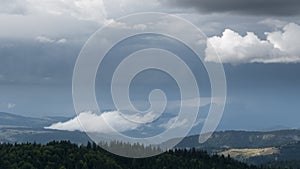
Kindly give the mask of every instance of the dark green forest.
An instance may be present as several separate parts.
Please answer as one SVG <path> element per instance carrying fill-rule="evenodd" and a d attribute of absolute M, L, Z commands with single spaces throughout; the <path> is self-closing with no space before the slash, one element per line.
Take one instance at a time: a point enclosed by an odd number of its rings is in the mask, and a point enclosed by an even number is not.
<path fill-rule="evenodd" d="M 193 149 L 180 149 L 170 150 L 160 155 L 152 157 L 136 159 L 121 157 L 110 153 L 94 143 L 89 143 L 86 145 L 80 145 L 74 144 L 69 141 L 54 141 L 44 145 L 34 143 L 12 144 L 0 144 L 0 168 L 3 169 L 266 169 L 267 167 L 250 166 L 244 163 L 239 162 L 229 157 L 214 155 L 209 155 L 204 151 Z"/>

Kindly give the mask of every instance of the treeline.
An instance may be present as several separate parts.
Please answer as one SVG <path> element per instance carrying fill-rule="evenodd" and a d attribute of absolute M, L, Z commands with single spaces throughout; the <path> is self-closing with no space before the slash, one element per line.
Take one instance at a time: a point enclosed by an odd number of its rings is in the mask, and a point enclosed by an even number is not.
<path fill-rule="evenodd" d="M 3 169 L 269 169 L 265 167 L 250 166 L 244 163 L 239 162 L 229 157 L 214 155 L 210 156 L 206 152 L 194 149 L 182 149 L 170 150 L 157 156 L 138 159 L 126 158 L 111 154 L 94 143 L 89 143 L 86 145 L 81 145 L 73 144 L 69 141 L 62 141 L 58 142 L 54 141 L 44 145 L 32 143 L 16 144 L 0 144 L 0 168 Z M 134 145 L 140 149 L 143 146 Z M 122 144 L 122 147 L 126 147 L 126 144 Z M 157 149 L 151 149 L 153 150 L 158 151 Z M 127 144 L 127 146 L 133 146 L 128 144 Z"/>
<path fill-rule="evenodd" d="M 164 151 L 157 146 L 148 145 L 146 146 L 142 144 L 137 143 L 129 144 L 131 143 L 126 143 L 119 141 L 110 141 L 109 143 L 107 142 L 100 142 L 99 145 L 104 148 L 104 149 L 109 150 L 112 152 L 118 152 L 118 156 L 119 155 L 127 157 L 147 157 L 155 155 L 160 154 Z M 89 143 L 88 142 L 87 147 L 91 147 L 91 143 Z M 93 147 L 97 146 L 95 145 L 97 144 L 93 143 Z"/>

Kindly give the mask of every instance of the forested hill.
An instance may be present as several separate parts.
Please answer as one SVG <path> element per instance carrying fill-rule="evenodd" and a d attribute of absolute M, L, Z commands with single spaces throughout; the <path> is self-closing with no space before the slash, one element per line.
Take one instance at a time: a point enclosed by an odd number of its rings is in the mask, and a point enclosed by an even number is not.
<path fill-rule="evenodd" d="M 211 156 L 204 152 L 193 149 L 187 150 L 173 150 L 154 157 L 139 159 L 133 159 L 117 156 L 109 153 L 95 144 L 89 144 L 86 146 L 79 146 L 68 141 L 63 141 L 59 142 L 51 142 L 45 145 L 28 143 L 24 144 L 0 144 L 0 168 L 3 169 L 130 169 L 189 169 L 261 169 L 258 167 L 248 165 L 234 160 L 229 157 L 219 156 L 215 155 Z"/>

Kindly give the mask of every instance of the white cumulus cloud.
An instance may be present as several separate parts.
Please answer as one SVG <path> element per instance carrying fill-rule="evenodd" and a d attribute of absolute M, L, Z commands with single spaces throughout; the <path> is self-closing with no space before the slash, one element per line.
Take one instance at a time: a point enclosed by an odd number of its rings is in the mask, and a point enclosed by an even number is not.
<path fill-rule="evenodd" d="M 227 29 L 223 32 L 222 36 L 215 36 L 208 38 L 206 52 L 205 61 L 212 62 L 233 63 L 231 64 L 248 63 L 256 62 L 267 63 L 289 63 L 300 62 L 300 43 L 299 39 L 300 35 L 300 26 L 294 23 L 290 23 L 285 26 L 280 31 L 268 32 L 265 33 L 267 38 L 264 40 L 260 39 L 255 33 L 249 32 L 244 36 L 241 35 L 233 30 Z M 217 53 L 219 57 L 215 54 Z"/>
<path fill-rule="evenodd" d="M 56 41 L 52 39 L 44 36 L 39 36 L 35 38 L 37 39 L 36 40 L 42 43 L 53 43 Z"/>
<path fill-rule="evenodd" d="M 300 59 L 300 39 L 299 41 L 300 33 L 300 26 L 294 23 L 290 23 L 283 28 L 283 31 L 279 31 L 268 33 L 266 33 L 267 37 L 267 40 L 273 44 L 275 48 L 277 48 L 288 53 L 289 55 L 294 56 L 298 56 Z"/>

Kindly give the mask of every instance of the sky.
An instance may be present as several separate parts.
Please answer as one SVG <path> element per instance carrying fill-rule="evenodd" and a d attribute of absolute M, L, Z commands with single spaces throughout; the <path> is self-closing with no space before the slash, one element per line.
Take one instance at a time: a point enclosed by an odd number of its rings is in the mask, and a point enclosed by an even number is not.
<path fill-rule="evenodd" d="M 281 128 L 299 128 L 300 108 L 300 2 L 296 0 L 253 0 L 249 1 L 231 0 L 218 1 L 214 0 L 104 0 L 0 0 L 0 111 L 27 116 L 41 117 L 50 116 L 66 116 L 74 119 L 64 123 L 53 124 L 52 128 L 61 128 L 69 130 L 80 130 L 73 122 L 78 118 L 87 123 L 84 118 L 97 116 L 89 111 L 83 113 L 76 117 L 72 97 L 72 77 L 75 64 L 81 49 L 92 34 L 105 25 L 110 24 L 116 29 L 131 31 L 144 28 L 142 24 L 135 27 L 127 27 L 116 21 L 121 17 L 139 12 L 162 12 L 182 17 L 200 29 L 208 37 L 201 44 L 205 64 L 223 64 L 226 76 L 227 88 L 227 100 L 223 117 L 219 125 L 218 130 L 265 130 Z M 174 113 L 178 108 L 178 86 L 174 85 L 175 81 L 167 75 L 154 70 L 144 71 L 144 75 L 137 76 L 130 91 L 133 103 L 142 109 L 149 106 L 147 99 L 150 91 L 157 87 L 166 90 L 166 95 L 170 102 L 166 110 L 170 115 L 169 120 L 162 121 L 164 125 L 157 125 L 163 130 L 174 118 Z M 120 121 L 109 93 L 110 78 L 119 60 L 116 53 L 112 53 L 110 58 L 106 59 L 96 80 L 96 95 L 105 112 L 103 116 L 109 118 L 110 122 Z M 175 47 L 178 42 L 173 41 L 174 46 L 165 45 L 161 39 L 154 40 L 156 46 L 162 46 L 167 49 L 174 50 L 183 55 L 183 59 L 190 65 L 193 72 L 199 71 L 196 80 L 201 84 L 200 93 L 204 100 L 199 109 L 205 113 L 207 109 L 206 99 L 211 97 L 208 77 L 202 64 L 192 58 L 187 50 Z M 117 51 L 123 52 L 122 44 L 128 49 L 134 49 L 139 45 L 152 45 L 142 40 L 148 37 L 138 37 L 121 43 Z M 131 125 L 126 123 L 128 130 L 139 129 L 140 125 Z M 195 125 L 201 124 L 205 115 L 197 117 Z M 176 23 L 168 25 L 168 29 L 175 31 L 177 27 Z M 154 119 L 156 114 L 149 114 L 145 118 Z M 89 126 L 90 130 L 102 128 L 100 126 Z M 197 104 L 196 100 L 187 100 L 189 104 Z M 191 34 L 191 32 L 182 32 L 182 36 Z M 192 42 L 195 36 L 187 36 Z M 155 23 L 162 28 L 159 20 Z M 127 129 L 115 124 L 117 128 Z M 195 134 L 200 129 L 194 128 Z"/>

